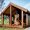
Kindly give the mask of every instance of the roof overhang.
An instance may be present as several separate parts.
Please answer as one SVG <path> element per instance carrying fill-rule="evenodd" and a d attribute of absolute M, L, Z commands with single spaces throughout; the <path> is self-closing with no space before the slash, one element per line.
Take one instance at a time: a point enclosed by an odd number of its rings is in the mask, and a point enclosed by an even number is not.
<path fill-rule="evenodd" d="M 27 9 L 24 8 L 20 6 L 16 5 L 12 3 L 9 3 L 7 7 L 3 9 L 3 12 L 2 10 L 1 14 L 5 12 L 10 5 L 11 7 L 11 5 L 17 8 L 22 10 L 23 11 L 27 13 Z M 9 11 L 10 11 L 10 10 L 9 9 Z"/>
<path fill-rule="evenodd" d="M 17 8 L 23 10 L 21 11 L 27 12 L 27 9 L 24 8 L 13 3 L 11 3 L 9 4 Z"/>

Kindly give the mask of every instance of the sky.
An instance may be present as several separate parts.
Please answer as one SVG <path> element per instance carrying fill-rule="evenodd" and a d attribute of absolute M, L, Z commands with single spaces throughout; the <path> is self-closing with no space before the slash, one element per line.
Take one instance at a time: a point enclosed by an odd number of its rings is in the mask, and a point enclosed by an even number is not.
<path fill-rule="evenodd" d="M 11 2 L 13 2 L 14 3 L 27 9 L 30 11 L 30 0 L 12 0 L 14 1 L 11 0 Z"/>
<path fill-rule="evenodd" d="M 27 9 L 30 11 L 30 0 L 4 0 L 3 4 L 2 5 L 2 9 L 4 8 L 11 2 L 17 5 Z M 2 11 L 4 10 L 0 10 Z"/>

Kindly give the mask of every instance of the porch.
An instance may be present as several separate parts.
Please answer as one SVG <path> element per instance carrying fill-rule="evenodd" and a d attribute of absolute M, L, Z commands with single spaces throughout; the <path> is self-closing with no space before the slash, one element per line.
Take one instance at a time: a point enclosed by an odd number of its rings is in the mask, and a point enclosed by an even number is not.
<path fill-rule="evenodd" d="M 2 19 L 2 24 L 0 24 L 0 26 L 1 26 L 5 27 L 3 26 L 8 27 L 18 27 L 23 28 L 24 26 L 28 26 L 28 15 L 26 9 L 20 8 L 22 9 L 18 9 L 21 7 L 17 8 L 17 6 L 13 6 L 13 4 L 11 4 L 1 13 Z M 10 24 L 4 24 L 4 16 L 7 16 L 7 19 L 6 20 L 10 21 L 8 23 Z"/>

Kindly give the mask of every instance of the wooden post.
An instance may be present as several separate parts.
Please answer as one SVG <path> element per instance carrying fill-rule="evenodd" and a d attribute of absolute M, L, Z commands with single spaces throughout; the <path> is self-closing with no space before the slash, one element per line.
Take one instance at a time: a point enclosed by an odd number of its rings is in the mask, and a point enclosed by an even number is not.
<path fill-rule="evenodd" d="M 26 14 L 26 26 L 28 26 L 28 14 Z"/>
<path fill-rule="evenodd" d="M 4 15 L 2 13 L 2 23 L 4 26 Z"/>
<path fill-rule="evenodd" d="M 21 15 L 22 25 L 22 29 L 23 27 L 23 11 L 21 11 Z"/>
<path fill-rule="evenodd" d="M 11 8 L 11 4 L 10 7 L 10 22 L 9 20 L 11 26 L 12 23 L 12 17 Z"/>

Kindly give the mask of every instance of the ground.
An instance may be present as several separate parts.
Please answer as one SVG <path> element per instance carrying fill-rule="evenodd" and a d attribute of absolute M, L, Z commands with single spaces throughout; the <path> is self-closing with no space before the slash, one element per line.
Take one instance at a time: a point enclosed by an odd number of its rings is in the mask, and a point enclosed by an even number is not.
<path fill-rule="evenodd" d="M 19 28 L 21 29 L 17 28 L 6 28 L 2 27 L 4 28 L 0 27 L 0 30 L 30 30 L 30 27 L 26 28 L 22 29 L 24 28 Z"/>
<path fill-rule="evenodd" d="M 0 30 L 24 30 L 24 29 L 12 28 L 0 28 Z"/>

